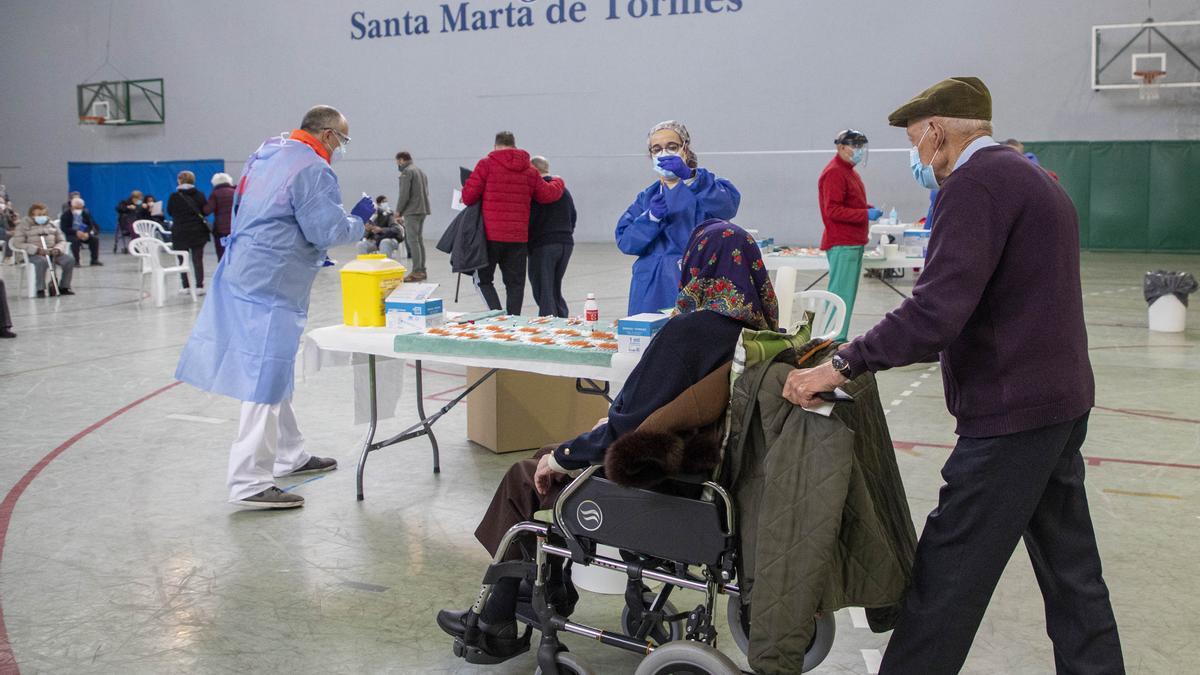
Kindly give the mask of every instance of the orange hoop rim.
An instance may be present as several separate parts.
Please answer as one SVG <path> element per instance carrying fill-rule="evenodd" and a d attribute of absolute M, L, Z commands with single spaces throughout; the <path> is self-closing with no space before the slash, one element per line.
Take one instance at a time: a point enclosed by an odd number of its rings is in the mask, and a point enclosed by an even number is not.
<path fill-rule="evenodd" d="M 1142 85 L 1151 85 L 1155 84 L 1155 80 L 1167 74 L 1165 70 L 1146 70 L 1144 71 L 1134 71 L 1133 75 L 1143 79 Z"/>
<path fill-rule="evenodd" d="M 105 118 L 101 116 L 89 116 L 79 116 L 79 123 L 83 125 L 101 125 L 105 123 Z"/>

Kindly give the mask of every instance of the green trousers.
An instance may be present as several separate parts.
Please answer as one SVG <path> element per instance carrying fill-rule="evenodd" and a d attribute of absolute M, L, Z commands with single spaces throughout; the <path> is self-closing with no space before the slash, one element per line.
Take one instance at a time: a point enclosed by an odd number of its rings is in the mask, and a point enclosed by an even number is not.
<path fill-rule="evenodd" d="M 837 246 L 829 249 L 826 253 L 829 266 L 828 291 L 843 299 L 846 305 L 846 315 L 844 324 L 838 340 L 844 341 L 848 334 L 859 283 L 861 277 L 864 246 Z"/>

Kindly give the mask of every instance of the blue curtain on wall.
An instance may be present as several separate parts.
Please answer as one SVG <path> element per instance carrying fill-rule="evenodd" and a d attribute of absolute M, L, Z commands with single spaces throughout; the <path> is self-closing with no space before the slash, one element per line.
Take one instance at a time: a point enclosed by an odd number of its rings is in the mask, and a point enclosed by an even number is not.
<path fill-rule="evenodd" d="M 224 161 L 216 159 L 152 162 L 116 162 L 108 163 L 68 162 L 68 183 L 70 191 L 79 191 L 88 208 L 103 231 L 114 231 L 117 223 L 116 205 L 136 189 L 153 196 L 165 204 L 167 197 L 176 189 L 178 172 L 190 169 L 196 176 L 196 187 L 207 195 L 211 189 L 211 176 L 224 171 Z M 53 210 L 58 205 L 50 205 Z"/>

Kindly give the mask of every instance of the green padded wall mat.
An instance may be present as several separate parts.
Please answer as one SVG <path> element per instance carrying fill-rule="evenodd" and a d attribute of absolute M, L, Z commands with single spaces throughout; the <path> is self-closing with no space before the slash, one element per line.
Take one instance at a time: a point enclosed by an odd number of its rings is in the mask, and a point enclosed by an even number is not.
<path fill-rule="evenodd" d="M 1042 165 L 1058 174 L 1062 185 L 1074 202 L 1079 216 L 1082 248 L 1103 250 L 1200 251 L 1200 196 L 1200 141 L 1053 141 L 1026 143 L 1026 150 L 1036 153 Z"/>

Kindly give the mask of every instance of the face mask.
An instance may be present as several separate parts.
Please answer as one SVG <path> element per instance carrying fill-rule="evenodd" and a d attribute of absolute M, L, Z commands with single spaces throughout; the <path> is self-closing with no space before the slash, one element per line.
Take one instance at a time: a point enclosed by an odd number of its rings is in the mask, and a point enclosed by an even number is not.
<path fill-rule="evenodd" d="M 73 216 L 77 218 L 82 216 L 83 211 L 81 210 L 72 210 L 72 212 Z"/>
<path fill-rule="evenodd" d="M 866 153 L 866 147 L 858 147 L 853 150 L 851 161 L 852 164 L 857 165 L 861 163 L 865 159 Z"/>
<path fill-rule="evenodd" d="M 39 225 L 45 225 L 48 221 L 48 216 L 43 215 L 39 215 L 34 217 L 35 223 Z"/>
<path fill-rule="evenodd" d="M 140 205 L 142 204 L 142 200 L 140 199 L 136 199 L 132 202 L 136 205 Z"/>
<path fill-rule="evenodd" d="M 378 210 L 383 212 L 387 212 L 391 211 L 390 204 L 386 203 L 382 203 L 378 206 Z"/>
<path fill-rule="evenodd" d="M 931 164 L 926 165 L 921 162 L 919 152 L 919 148 L 929 130 L 928 126 L 917 145 L 910 149 L 910 167 L 913 173 L 914 178 L 918 184 L 927 189 L 933 190 L 938 188 L 938 183 L 933 170 L 931 157 Z M 934 158 L 936 158 L 937 152 L 935 149 Z"/>
<path fill-rule="evenodd" d="M 669 180 L 678 180 L 678 176 L 671 172 L 664 169 L 659 166 L 658 161 L 660 158 L 668 156 L 676 156 L 683 157 L 682 153 L 673 153 L 666 150 L 662 150 L 652 156 L 653 162 L 652 162 L 654 170 L 663 177 Z"/>

